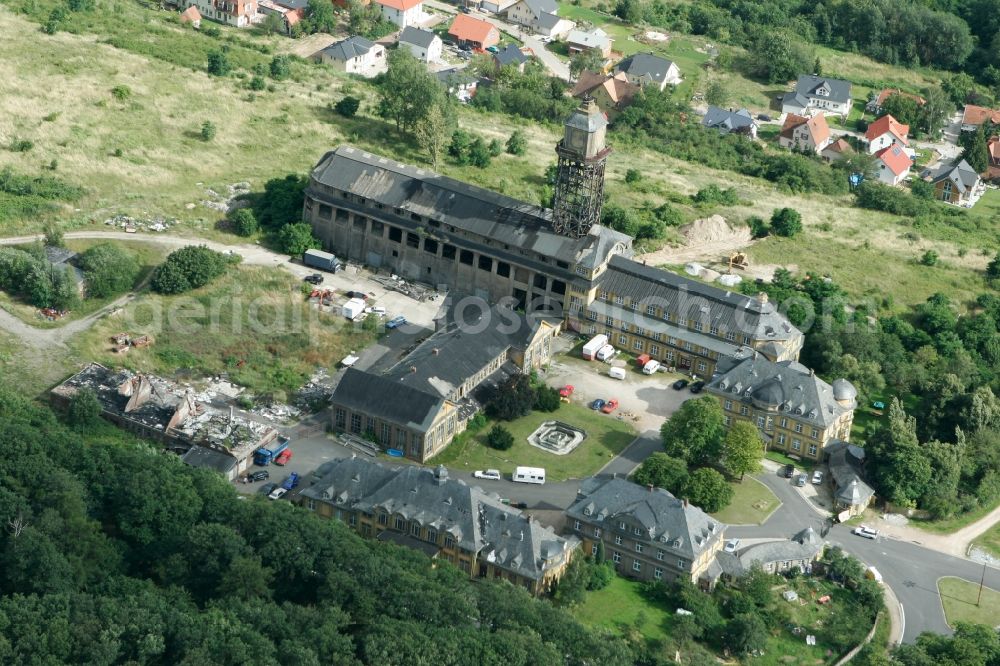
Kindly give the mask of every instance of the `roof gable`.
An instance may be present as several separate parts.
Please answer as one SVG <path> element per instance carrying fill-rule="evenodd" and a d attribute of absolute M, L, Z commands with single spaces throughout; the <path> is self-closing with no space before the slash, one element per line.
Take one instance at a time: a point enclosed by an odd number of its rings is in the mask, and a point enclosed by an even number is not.
<path fill-rule="evenodd" d="M 851 92 L 851 83 L 847 81 L 810 75 L 800 75 L 796 83 L 795 92 L 800 95 L 810 98 L 829 100 L 840 103 L 845 103 L 850 100 Z"/>
<path fill-rule="evenodd" d="M 332 403 L 367 413 L 377 413 L 383 420 L 403 426 L 423 430 L 430 426 L 445 402 L 439 395 L 395 381 L 393 378 L 367 373 L 355 368 L 348 368 L 333 392 Z"/>
<path fill-rule="evenodd" d="M 358 57 L 364 56 L 376 46 L 372 41 L 360 36 L 353 36 L 335 43 L 323 49 L 321 53 L 336 60 L 345 61 Z"/>
<path fill-rule="evenodd" d="M 912 165 L 912 160 L 900 146 L 894 144 L 875 153 L 875 157 L 879 160 L 892 171 L 894 175 L 899 176 L 906 172 Z"/>
<path fill-rule="evenodd" d="M 905 145 L 908 145 L 908 141 L 907 136 L 909 132 L 909 126 L 898 122 L 893 116 L 886 114 L 870 124 L 865 133 L 866 139 L 871 142 L 887 133 L 891 134 Z"/>
<path fill-rule="evenodd" d="M 425 49 L 431 46 L 436 40 L 440 42 L 440 38 L 431 31 L 422 29 L 412 26 L 407 26 L 400 35 L 399 43 L 404 44 L 411 44 Z"/>
<path fill-rule="evenodd" d="M 422 4 L 422 0 L 375 0 L 376 3 L 380 5 L 401 11 L 406 11 Z"/>
<path fill-rule="evenodd" d="M 650 79 L 658 83 L 665 81 L 671 68 L 675 66 L 673 62 L 665 58 L 649 53 L 637 53 L 624 59 L 616 65 L 615 72 L 624 71 L 630 76 Z"/>
<path fill-rule="evenodd" d="M 490 22 L 478 19 L 468 15 L 460 13 L 456 15 L 449 29 L 449 34 L 461 40 L 484 43 L 489 37 L 492 32 L 497 30 L 495 26 Z"/>

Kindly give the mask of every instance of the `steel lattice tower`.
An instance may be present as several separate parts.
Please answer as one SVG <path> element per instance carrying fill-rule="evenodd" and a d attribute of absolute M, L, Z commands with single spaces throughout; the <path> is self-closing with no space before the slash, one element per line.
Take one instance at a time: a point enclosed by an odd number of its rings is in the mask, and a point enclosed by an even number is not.
<path fill-rule="evenodd" d="M 587 234 L 592 226 L 599 222 L 603 203 L 604 174 L 607 157 L 611 150 L 605 143 L 607 120 L 593 99 L 589 96 L 584 98 L 580 107 L 566 120 L 563 138 L 557 146 L 558 166 L 554 197 L 553 229 L 563 235 L 578 238 Z"/>

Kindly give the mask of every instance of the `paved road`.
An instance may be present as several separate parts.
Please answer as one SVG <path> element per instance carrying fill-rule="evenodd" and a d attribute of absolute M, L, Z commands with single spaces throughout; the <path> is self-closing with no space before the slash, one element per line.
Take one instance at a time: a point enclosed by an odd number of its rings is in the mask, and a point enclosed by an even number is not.
<path fill-rule="evenodd" d="M 502 20 L 494 14 L 473 10 L 472 15 L 477 18 L 491 22 L 501 30 L 516 37 L 527 47 L 531 49 L 534 54 L 551 73 L 558 78 L 568 81 L 571 79 L 568 65 L 547 49 L 545 44 L 537 37 L 528 32 L 520 26 L 509 23 Z M 455 6 L 433 0 L 425 0 L 426 5 L 440 11 L 454 15 L 458 11 Z"/>

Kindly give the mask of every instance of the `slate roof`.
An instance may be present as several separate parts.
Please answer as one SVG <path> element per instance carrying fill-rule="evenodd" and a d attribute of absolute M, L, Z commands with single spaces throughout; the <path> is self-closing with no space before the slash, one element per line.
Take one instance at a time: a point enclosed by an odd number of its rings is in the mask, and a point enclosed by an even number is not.
<path fill-rule="evenodd" d="M 389 377 L 367 373 L 352 367 L 347 369 L 334 391 L 331 401 L 333 405 L 339 405 L 368 414 L 378 414 L 381 419 L 402 426 L 424 431 L 432 424 L 435 417 L 444 404 L 444 400 L 437 394 L 432 394 L 420 389 L 402 384 Z"/>
<path fill-rule="evenodd" d="M 500 306 L 494 306 L 486 311 L 473 314 L 464 322 L 452 323 L 430 336 L 385 374 L 398 387 L 405 387 L 452 400 L 460 398 L 454 393 L 468 378 L 479 372 L 507 349 L 525 347 L 538 327 L 538 323 L 521 314 Z"/>
<path fill-rule="evenodd" d="M 895 176 L 899 176 L 909 170 L 913 163 L 912 159 L 906 153 L 898 144 L 893 144 L 875 153 L 875 157 L 881 161 L 884 165 L 890 169 Z"/>
<path fill-rule="evenodd" d="M 511 43 L 494 55 L 494 58 L 500 66 L 513 65 L 519 65 L 528 61 L 529 57 L 524 54 L 515 44 Z"/>
<path fill-rule="evenodd" d="M 537 17 L 536 22 L 539 28 L 550 30 L 556 28 L 559 23 L 565 20 L 553 12 L 546 12 Z"/>
<path fill-rule="evenodd" d="M 909 130 L 909 126 L 898 122 L 895 118 L 890 115 L 884 115 L 873 122 L 869 125 L 865 133 L 865 138 L 870 142 L 874 140 L 888 132 L 904 144 L 908 146 L 908 141 L 907 137 Z"/>
<path fill-rule="evenodd" d="M 430 47 L 435 39 L 440 40 L 438 36 L 431 31 L 422 29 L 412 26 L 406 26 L 403 30 L 399 38 L 399 43 L 411 44 L 425 49 Z"/>
<path fill-rule="evenodd" d="M 199 446 L 193 446 L 180 458 L 183 462 L 193 467 L 210 469 L 218 472 L 224 475 L 228 475 L 237 463 L 236 459 L 232 456 L 218 451 Z"/>
<path fill-rule="evenodd" d="M 952 182 L 954 187 L 959 193 L 963 193 L 974 188 L 980 180 L 979 174 L 968 163 L 963 159 L 956 164 L 943 166 L 931 175 L 931 183 L 936 183 L 947 180 Z"/>
<path fill-rule="evenodd" d="M 748 574 L 754 563 L 765 564 L 788 561 L 813 560 L 822 552 L 824 545 L 822 540 L 811 527 L 807 527 L 788 540 L 770 541 L 749 546 L 735 553 L 717 552 L 716 558 L 725 573 L 735 579 Z"/>
<path fill-rule="evenodd" d="M 624 71 L 630 76 L 649 79 L 661 85 L 666 79 L 669 70 L 674 63 L 668 59 L 649 53 L 637 53 L 620 61 L 615 67 L 615 72 Z"/>
<path fill-rule="evenodd" d="M 835 499 L 842 504 L 854 506 L 866 506 L 875 492 L 861 477 L 862 466 L 865 455 L 864 449 L 841 440 L 834 440 L 824 448 L 824 453 L 828 455 L 828 466 L 836 488 Z"/>
<path fill-rule="evenodd" d="M 633 527 L 642 530 L 642 538 L 685 558 L 695 559 L 722 536 L 725 526 L 712 518 L 699 508 L 675 497 L 664 489 L 651 489 L 620 478 L 607 478 L 593 477 L 584 481 L 574 502 L 567 511 L 568 518 L 617 530 L 619 521 L 627 522 L 630 538 L 635 538 Z"/>
<path fill-rule="evenodd" d="M 558 10 L 558 3 L 554 0 L 521 0 L 528 8 L 536 18 L 540 18 L 544 14 L 555 14 Z"/>
<path fill-rule="evenodd" d="M 744 108 L 735 111 L 723 109 L 715 106 L 709 106 L 702 122 L 703 126 L 710 128 L 715 128 L 727 133 L 734 132 L 748 131 L 756 124 L 750 112 Z"/>
<path fill-rule="evenodd" d="M 794 92 L 798 96 L 808 99 L 816 99 L 829 100 L 841 103 L 850 101 L 852 84 L 848 81 L 812 75 L 799 75 Z M 825 86 L 830 90 L 830 94 L 826 96 L 820 96 L 815 92 L 820 88 Z"/>
<path fill-rule="evenodd" d="M 465 232 L 491 240 L 492 252 L 498 254 L 497 245 L 533 252 L 553 260 L 592 267 L 604 261 L 607 254 L 617 247 L 623 251 L 631 251 L 631 237 L 600 225 L 594 225 L 586 236 L 578 239 L 556 234 L 551 228 L 551 211 L 513 198 L 428 171 L 364 152 L 349 146 L 341 146 L 323 156 L 310 175 L 319 184 L 357 195 L 381 204 L 389 211 L 403 209 L 407 218 L 413 213 L 450 225 Z M 524 261 L 525 257 L 518 254 L 514 261 Z"/>
<path fill-rule="evenodd" d="M 478 554 L 490 563 L 537 581 L 550 569 L 561 565 L 579 543 L 576 539 L 566 539 L 517 510 L 503 504 L 499 496 L 457 479 L 450 479 L 444 467 L 433 470 L 416 466 L 391 467 L 358 458 L 337 460 L 316 483 L 301 492 L 302 496 L 371 515 L 383 511 L 451 535 L 462 549 Z"/>
<path fill-rule="evenodd" d="M 335 43 L 327 47 L 321 51 L 322 54 L 339 61 L 346 61 L 365 55 L 376 45 L 369 40 L 359 36 L 353 36 Z"/>
<path fill-rule="evenodd" d="M 772 362 L 760 354 L 754 354 L 723 374 L 716 377 L 706 387 L 709 392 L 735 401 L 753 405 L 761 409 L 777 409 L 778 415 L 786 414 L 825 428 L 854 406 L 855 400 L 847 407 L 841 405 L 835 400 L 833 387 L 797 361 Z"/>
<path fill-rule="evenodd" d="M 446 86 L 460 85 L 467 85 L 477 81 L 478 77 L 471 73 L 465 68 L 454 67 L 436 72 L 435 75 L 440 82 Z"/>
<path fill-rule="evenodd" d="M 276 5 L 293 10 L 305 10 L 308 6 L 308 0 L 273 0 Z"/>
<path fill-rule="evenodd" d="M 569 32 L 566 38 L 567 43 L 586 48 L 597 48 L 602 50 L 606 47 L 610 45 L 611 40 L 606 32 L 599 28 L 588 31 L 575 29 Z"/>
<path fill-rule="evenodd" d="M 622 256 L 613 256 L 609 262 L 607 270 L 596 281 L 597 288 L 645 304 L 656 304 L 676 315 L 674 321 L 692 319 L 702 322 L 705 332 L 713 326 L 749 335 L 756 340 L 769 340 L 779 342 L 800 338 L 802 334 L 777 309 L 774 304 L 733 291 L 728 291 L 661 269 L 644 265 Z M 646 307 L 640 307 L 635 314 L 642 314 L 646 320 L 653 320 L 645 314 Z M 695 332 L 685 329 L 683 336 L 687 339 Z M 717 339 L 721 344 L 726 341 Z"/>

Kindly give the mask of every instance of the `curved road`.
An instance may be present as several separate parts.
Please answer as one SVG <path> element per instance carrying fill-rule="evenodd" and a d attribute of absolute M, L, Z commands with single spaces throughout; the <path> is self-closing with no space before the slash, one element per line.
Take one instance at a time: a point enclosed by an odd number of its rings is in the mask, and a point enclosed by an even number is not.
<path fill-rule="evenodd" d="M 983 575 L 988 587 L 1000 591 L 1000 570 L 927 548 L 918 543 L 881 536 L 874 541 L 854 536 L 847 525 L 834 525 L 826 536 L 830 545 L 838 545 L 865 563 L 876 567 L 905 610 L 904 642 L 913 642 L 922 630 L 950 634 L 937 589 L 937 582 L 941 577 L 954 576 L 978 583 Z M 782 504 L 762 525 L 730 526 L 726 532 L 727 536 L 749 539 L 786 538 L 810 525 L 820 534 L 828 525 L 826 517 L 817 512 L 794 488 L 789 481 L 772 472 L 766 472 L 756 476 L 773 491 Z M 173 248 L 198 242 L 218 251 L 231 251 L 240 254 L 246 263 L 257 265 L 281 265 L 293 270 L 286 257 L 255 245 L 231 245 L 194 238 L 171 236 L 154 236 L 114 232 L 68 232 L 64 237 L 71 239 L 103 238 L 153 243 Z M 580 481 L 567 481 L 539 486 L 513 483 L 509 481 L 487 482 L 472 479 L 470 473 L 451 469 L 450 474 L 526 502 L 533 509 L 564 510 L 574 501 Z M 0 309 L 0 327 L 15 335 L 30 347 L 37 349 L 53 346 L 63 346 L 69 337 L 88 328 L 107 312 L 134 297 L 129 294 L 90 316 L 55 329 L 40 329 L 28 325 Z M 661 448 L 659 433 L 647 430 L 602 469 L 597 476 L 627 475 L 647 457 Z M 40 235 L 0 239 L 0 245 L 22 244 L 38 240 Z"/>

